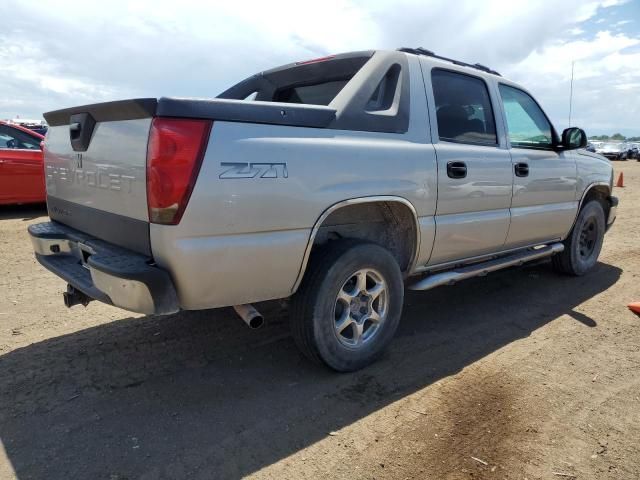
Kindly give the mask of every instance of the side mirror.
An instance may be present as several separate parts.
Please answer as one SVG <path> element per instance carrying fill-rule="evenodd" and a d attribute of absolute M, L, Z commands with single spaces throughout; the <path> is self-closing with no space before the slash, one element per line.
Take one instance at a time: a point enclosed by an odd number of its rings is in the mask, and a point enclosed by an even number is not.
<path fill-rule="evenodd" d="M 43 141 L 41 141 L 39 145 L 41 150 L 44 150 L 45 142 Z"/>
<path fill-rule="evenodd" d="M 587 147 L 587 138 L 586 133 L 581 128 L 571 127 L 564 130 L 562 134 L 562 148 L 569 150 Z"/>

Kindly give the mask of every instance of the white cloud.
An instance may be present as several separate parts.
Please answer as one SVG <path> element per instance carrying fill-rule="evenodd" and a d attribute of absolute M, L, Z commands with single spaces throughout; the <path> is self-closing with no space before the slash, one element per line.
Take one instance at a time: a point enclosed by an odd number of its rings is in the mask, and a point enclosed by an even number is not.
<path fill-rule="evenodd" d="M 588 40 L 559 40 L 542 49 L 534 51 L 524 60 L 509 67 L 505 72 L 513 79 L 521 82 L 540 98 L 557 126 L 563 128 L 567 126 L 569 85 L 571 76 L 571 62 L 575 61 L 574 73 L 573 124 L 582 126 L 592 133 L 603 131 L 625 130 L 638 136 L 637 120 L 640 116 L 639 89 L 635 86 L 640 78 L 640 53 L 624 53 L 632 47 L 640 46 L 640 38 L 632 38 L 622 34 L 613 34 L 604 30 Z"/>
<path fill-rule="evenodd" d="M 207 2 L 184 0 L 178 3 L 166 1 L 57 2 L 50 0 L 27 2 L 12 0 L 6 10 L 14 13 L 4 17 L 0 37 L 0 118 L 17 115 L 34 116 L 48 110 L 76 104 L 137 96 L 181 95 L 186 96 L 213 96 L 251 73 L 280 64 L 342 51 L 420 45 L 444 55 L 486 64 L 519 80 L 533 91 L 554 117 L 560 118 L 566 101 L 570 60 L 576 59 L 576 87 L 589 85 L 590 91 L 610 91 L 622 99 L 633 93 L 636 78 L 626 70 L 638 71 L 640 63 L 622 68 L 629 55 L 625 49 L 637 48 L 638 38 L 603 30 L 591 39 L 586 37 L 584 22 L 605 20 L 600 15 L 623 2 L 611 0 L 568 0 L 562 1 L 490 0 L 452 4 L 449 0 L 395 0 L 329 0 L 311 3 L 289 0 L 271 2 L 214 0 Z M 583 119 L 587 127 L 600 121 L 600 110 L 592 114 L 585 104 Z M 631 118 L 614 116 L 622 128 Z"/>
<path fill-rule="evenodd" d="M 560 40 L 533 52 L 520 62 L 509 67 L 508 71 L 513 72 L 512 74 L 523 79 L 538 75 L 543 82 L 547 83 L 549 79 L 548 75 L 553 75 L 555 81 L 565 82 L 570 78 L 572 61 L 576 63 L 575 79 L 586 77 L 599 76 L 604 69 L 611 71 L 619 69 L 627 56 L 619 53 L 623 49 L 640 44 L 640 38 L 631 38 L 623 34 L 612 34 L 606 30 L 598 33 L 593 39 L 568 41 Z M 610 61 L 615 54 L 615 64 Z"/>
<path fill-rule="evenodd" d="M 640 82 L 633 82 L 631 83 L 620 83 L 615 86 L 618 90 L 629 91 L 635 90 L 636 91 L 640 90 Z"/>

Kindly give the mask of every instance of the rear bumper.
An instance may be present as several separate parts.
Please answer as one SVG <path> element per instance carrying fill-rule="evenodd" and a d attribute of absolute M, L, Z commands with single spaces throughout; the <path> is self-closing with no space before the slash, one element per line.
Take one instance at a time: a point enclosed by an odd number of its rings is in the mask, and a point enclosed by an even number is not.
<path fill-rule="evenodd" d="M 612 226 L 615 221 L 617 213 L 618 202 L 618 198 L 614 196 L 610 196 L 609 198 L 608 196 L 609 206 L 610 204 L 609 212 L 607 220 L 606 230 L 607 230 Z"/>
<path fill-rule="evenodd" d="M 46 268 L 66 281 L 77 290 L 92 298 L 130 311 L 147 314 L 170 314 L 179 310 L 179 304 L 174 285 L 168 272 L 153 265 L 150 257 L 108 243 L 56 222 L 47 222 L 29 226 L 28 230 L 30 235 L 37 260 Z"/>

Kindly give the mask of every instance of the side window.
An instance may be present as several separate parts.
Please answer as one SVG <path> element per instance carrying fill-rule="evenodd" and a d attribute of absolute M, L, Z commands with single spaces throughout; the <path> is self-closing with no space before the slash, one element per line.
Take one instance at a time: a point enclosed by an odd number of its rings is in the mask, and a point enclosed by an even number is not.
<path fill-rule="evenodd" d="M 507 123 L 508 136 L 513 147 L 526 148 L 551 148 L 553 144 L 553 137 L 551 125 L 540 108 L 531 96 L 520 90 L 506 85 L 500 84 L 499 89 L 503 102 Z"/>
<path fill-rule="evenodd" d="M 487 87 L 484 81 L 476 77 L 444 70 L 434 69 L 432 73 L 432 80 L 439 136 L 440 140 L 474 144 L 497 145 L 497 138 L 494 116 Z"/>
<path fill-rule="evenodd" d="M 3 125 L 0 125 L 0 148 L 11 148 L 12 143 L 13 139 L 8 133 L 8 128 Z"/>
<path fill-rule="evenodd" d="M 14 128 L 4 125 L 0 125 L 0 148 L 23 149 L 27 149 L 40 150 L 40 140 L 26 133 Z"/>

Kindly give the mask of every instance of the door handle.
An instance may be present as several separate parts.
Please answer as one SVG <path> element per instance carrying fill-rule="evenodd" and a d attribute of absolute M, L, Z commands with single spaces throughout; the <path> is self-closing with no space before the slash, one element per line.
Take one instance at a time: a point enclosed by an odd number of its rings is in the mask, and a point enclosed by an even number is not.
<path fill-rule="evenodd" d="M 447 162 L 447 174 L 449 178 L 458 179 L 465 178 L 467 175 L 467 165 L 463 162 Z"/>
<path fill-rule="evenodd" d="M 526 163 L 516 163 L 514 167 L 516 177 L 527 177 L 529 174 L 529 165 Z"/>

